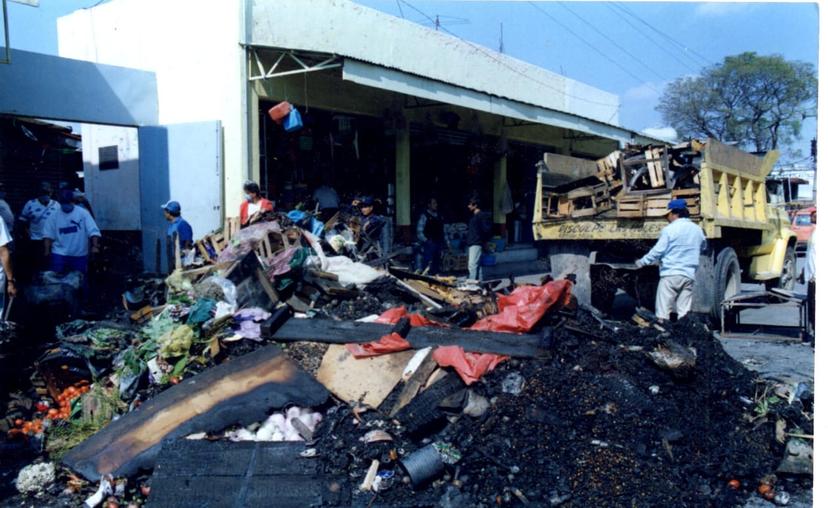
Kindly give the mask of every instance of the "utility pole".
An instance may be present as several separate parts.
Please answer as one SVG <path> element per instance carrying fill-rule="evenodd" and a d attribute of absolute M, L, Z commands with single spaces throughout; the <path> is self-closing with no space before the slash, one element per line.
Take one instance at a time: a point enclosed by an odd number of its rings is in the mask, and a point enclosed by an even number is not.
<path fill-rule="evenodd" d="M 439 32 L 440 24 L 440 18 L 438 13 L 435 18 L 435 30 L 438 30 Z"/>
<path fill-rule="evenodd" d="M 499 52 L 503 54 L 504 49 L 503 40 L 503 24 L 504 23 L 500 22 L 500 28 L 499 47 Z"/>

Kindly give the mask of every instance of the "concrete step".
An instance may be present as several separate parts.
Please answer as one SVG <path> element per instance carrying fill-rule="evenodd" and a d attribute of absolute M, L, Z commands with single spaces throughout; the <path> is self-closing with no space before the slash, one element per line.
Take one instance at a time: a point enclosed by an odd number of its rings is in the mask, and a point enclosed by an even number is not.
<path fill-rule="evenodd" d="M 504 251 L 495 253 L 496 260 L 497 264 L 515 263 L 522 262 L 531 262 L 538 259 L 538 249 L 530 245 L 517 245 L 515 246 L 507 247 Z"/>
<path fill-rule="evenodd" d="M 499 263 L 493 266 L 482 266 L 482 276 L 483 280 L 489 280 L 499 278 L 505 278 L 511 275 L 518 276 L 541 273 L 545 273 L 549 272 L 549 267 L 548 260 L 544 259 L 537 259 L 529 261 L 524 261 L 505 263 Z"/>

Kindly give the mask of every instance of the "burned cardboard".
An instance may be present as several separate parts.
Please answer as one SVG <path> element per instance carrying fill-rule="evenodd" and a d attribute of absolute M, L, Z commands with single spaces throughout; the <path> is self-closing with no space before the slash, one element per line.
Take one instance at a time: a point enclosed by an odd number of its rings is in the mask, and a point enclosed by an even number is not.
<path fill-rule="evenodd" d="M 208 370 L 172 387 L 113 422 L 66 454 L 62 462 L 90 480 L 95 480 L 106 474 L 126 476 L 136 473 L 140 468 L 151 468 L 164 441 L 179 438 L 195 432 L 220 430 L 232 424 L 244 424 L 264 420 L 272 409 L 284 407 L 291 402 L 311 406 L 322 404 L 328 397 L 327 390 L 299 368 L 275 346 L 267 346 Z"/>

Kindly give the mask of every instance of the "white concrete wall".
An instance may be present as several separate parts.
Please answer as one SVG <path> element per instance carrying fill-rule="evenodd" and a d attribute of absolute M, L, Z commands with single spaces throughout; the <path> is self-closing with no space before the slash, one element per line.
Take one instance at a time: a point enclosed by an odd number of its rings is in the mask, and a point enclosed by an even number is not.
<path fill-rule="evenodd" d="M 237 210 L 241 199 L 241 183 L 246 178 L 248 167 L 244 66 L 245 54 L 239 43 L 242 39 L 243 14 L 240 0 L 115 0 L 89 9 L 79 10 L 57 20 L 60 56 L 154 71 L 158 85 L 159 123 L 164 124 L 219 120 L 223 128 L 224 184 L 224 204 L 226 210 Z"/>
<path fill-rule="evenodd" d="M 424 77 L 458 85 L 489 94 L 618 125 L 618 96 L 528 63 L 397 17 L 374 10 L 347 0 L 252 0 L 250 44 L 332 53 Z"/>
<path fill-rule="evenodd" d="M 83 148 L 83 158 L 85 193 L 92 206 L 99 228 L 107 230 L 141 230 L 141 221 L 138 136 L 136 128 L 129 128 L 82 124 L 81 129 Z M 118 169 L 99 170 L 99 154 L 98 147 L 117 145 L 119 165 Z"/>

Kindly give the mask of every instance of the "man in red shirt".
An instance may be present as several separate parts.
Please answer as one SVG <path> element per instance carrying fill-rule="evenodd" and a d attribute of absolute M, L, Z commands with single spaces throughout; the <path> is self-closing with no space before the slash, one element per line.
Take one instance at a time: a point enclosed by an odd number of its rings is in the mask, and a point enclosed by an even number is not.
<path fill-rule="evenodd" d="M 258 184 L 251 180 L 246 180 L 243 186 L 245 201 L 241 204 L 240 211 L 240 223 L 242 227 L 246 226 L 255 222 L 259 219 L 259 215 L 265 212 L 273 210 L 273 203 L 262 196 L 260 188 Z"/>

